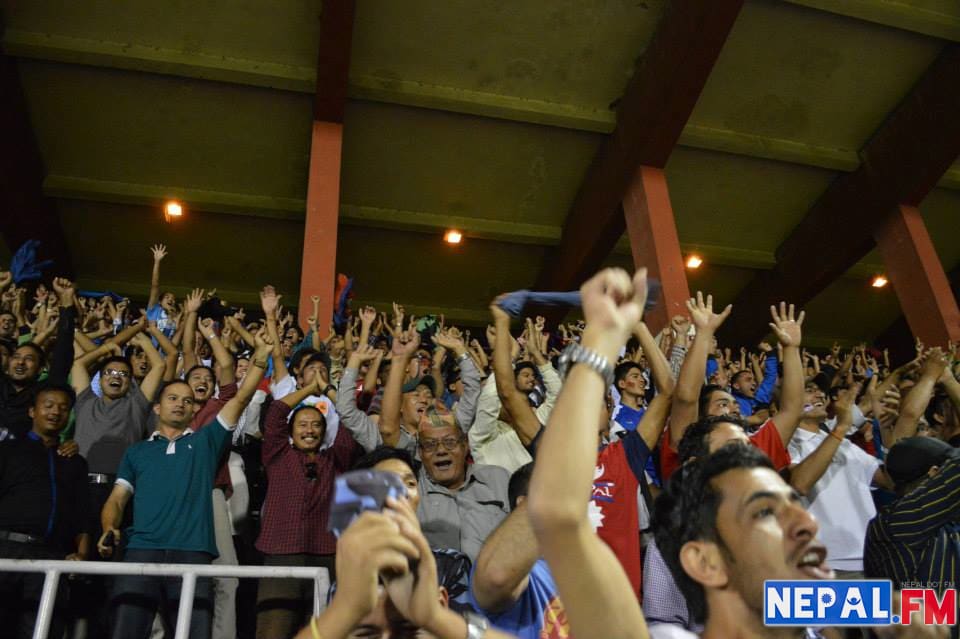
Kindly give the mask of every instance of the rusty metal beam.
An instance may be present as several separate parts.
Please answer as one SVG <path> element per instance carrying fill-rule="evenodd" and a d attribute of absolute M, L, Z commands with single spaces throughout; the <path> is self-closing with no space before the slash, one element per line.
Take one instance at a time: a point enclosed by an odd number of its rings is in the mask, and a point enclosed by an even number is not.
<path fill-rule="evenodd" d="M 742 5 L 743 0 L 675 0 L 669 4 L 630 81 L 619 104 L 615 129 L 602 143 L 580 187 L 566 219 L 559 247 L 548 256 L 537 279 L 537 288 L 548 290 L 573 289 L 599 267 L 624 232 L 626 223 L 621 210 L 621 202 L 638 167 L 663 168 L 690 115 Z"/>
<path fill-rule="evenodd" d="M 343 127 L 355 6 L 355 0 L 328 0 L 323 3 L 321 18 L 316 92 L 312 133 L 298 311 L 300 325 L 305 327 L 312 310 L 311 296 L 319 296 L 318 325 L 323 333 L 330 324 L 333 313 L 336 275 L 336 253 L 340 196 L 340 185 Z"/>
<path fill-rule="evenodd" d="M 802 305 L 807 303 L 856 263 L 875 246 L 874 233 L 881 223 L 902 204 L 917 206 L 960 154 L 960 90 L 960 45 L 951 44 L 946 46 L 910 92 L 861 150 L 861 166 L 855 171 L 837 178 L 776 251 L 777 263 L 772 270 L 758 273 L 733 302 L 738 321 L 726 323 L 721 330 L 721 339 L 730 344 L 751 344 L 767 333 L 767 306 L 783 299 Z"/>
<path fill-rule="evenodd" d="M 11 252 L 15 252 L 26 240 L 35 239 L 42 241 L 37 253 L 40 260 L 53 259 L 54 265 L 48 272 L 72 278 L 75 274 L 67 244 L 53 200 L 43 196 L 42 188 L 45 172 L 42 159 L 33 131 L 16 63 L 12 57 L 0 55 L 0 108 L 0 233 Z"/>

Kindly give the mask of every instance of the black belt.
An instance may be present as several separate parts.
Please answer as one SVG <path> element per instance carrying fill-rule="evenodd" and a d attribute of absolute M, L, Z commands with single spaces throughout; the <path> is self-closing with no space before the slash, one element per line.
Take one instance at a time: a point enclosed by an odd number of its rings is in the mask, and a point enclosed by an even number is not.
<path fill-rule="evenodd" d="M 47 543 L 44 538 L 16 532 L 0 530 L 0 540 L 10 541 L 18 543 L 31 544 L 39 544 L 46 545 Z"/>

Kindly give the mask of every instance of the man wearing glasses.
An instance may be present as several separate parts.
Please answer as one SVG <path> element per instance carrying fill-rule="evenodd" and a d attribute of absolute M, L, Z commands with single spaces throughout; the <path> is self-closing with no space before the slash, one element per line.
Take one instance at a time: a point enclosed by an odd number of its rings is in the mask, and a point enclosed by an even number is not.
<path fill-rule="evenodd" d="M 498 466 L 467 463 L 468 447 L 466 436 L 456 424 L 451 414 L 439 405 L 428 408 L 420 427 L 418 447 L 423 464 L 419 474 L 419 490 L 421 497 L 417 513 L 424 534 L 432 547 L 457 549 L 475 560 L 485 539 L 509 513 L 508 487 L 510 474 L 506 469 Z"/>

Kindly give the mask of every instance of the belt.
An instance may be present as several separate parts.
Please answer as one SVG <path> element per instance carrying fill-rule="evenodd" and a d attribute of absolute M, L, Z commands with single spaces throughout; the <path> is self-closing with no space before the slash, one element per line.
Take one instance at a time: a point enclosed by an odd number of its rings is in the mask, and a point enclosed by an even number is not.
<path fill-rule="evenodd" d="M 88 473 L 89 482 L 93 484 L 105 484 L 114 483 L 116 476 L 111 474 L 95 473 Z"/>
<path fill-rule="evenodd" d="M 0 540 L 10 541 L 19 543 L 30 544 L 46 544 L 46 542 L 43 538 L 21 533 L 0 530 Z"/>

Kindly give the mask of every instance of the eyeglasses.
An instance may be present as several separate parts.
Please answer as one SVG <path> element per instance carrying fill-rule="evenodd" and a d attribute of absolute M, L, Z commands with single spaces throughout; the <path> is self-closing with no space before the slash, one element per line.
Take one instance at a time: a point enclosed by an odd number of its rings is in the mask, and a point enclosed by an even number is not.
<path fill-rule="evenodd" d="M 112 377 L 129 378 L 131 374 L 127 371 L 116 369 L 105 369 L 102 374 L 108 377 Z"/>
<path fill-rule="evenodd" d="M 441 444 L 446 451 L 452 451 L 458 447 L 463 441 L 462 437 L 449 436 L 440 440 L 434 439 L 424 439 L 419 442 L 420 448 L 425 452 L 435 452 Z"/>
<path fill-rule="evenodd" d="M 314 462 L 310 462 L 305 464 L 304 468 L 305 472 L 305 476 L 307 480 L 312 481 L 316 481 L 318 477 L 317 470 L 317 464 Z"/>

